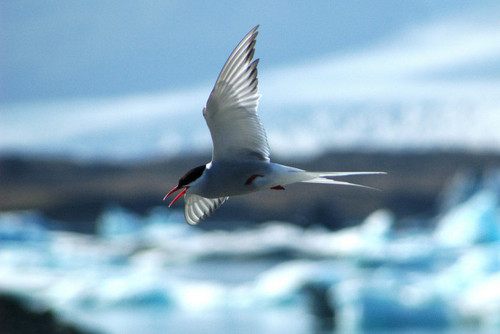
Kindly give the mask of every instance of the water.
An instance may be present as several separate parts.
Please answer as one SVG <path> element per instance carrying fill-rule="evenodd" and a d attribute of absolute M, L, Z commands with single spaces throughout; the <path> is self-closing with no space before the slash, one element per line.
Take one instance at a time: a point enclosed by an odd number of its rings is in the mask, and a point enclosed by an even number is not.
<path fill-rule="evenodd" d="M 34 212 L 3 213 L 0 217 L 0 288 L 51 308 L 60 316 L 85 328 L 97 329 L 105 333 L 216 333 L 227 332 L 250 333 L 305 333 L 331 331 L 335 328 L 345 332 L 383 332 L 389 330 L 401 333 L 416 330 L 424 332 L 460 332 L 493 331 L 500 329 L 500 251 L 500 221 L 498 196 L 493 183 L 455 201 L 451 201 L 435 219 L 437 227 L 406 230 L 394 229 L 398 222 L 391 213 L 384 210 L 375 211 L 358 226 L 334 232 L 319 228 L 304 229 L 282 222 L 270 222 L 256 227 L 229 231 L 203 231 L 185 224 L 178 213 L 157 209 L 142 218 L 119 208 L 112 208 L 101 215 L 97 235 L 85 235 L 71 232 L 46 230 L 46 218 Z"/>

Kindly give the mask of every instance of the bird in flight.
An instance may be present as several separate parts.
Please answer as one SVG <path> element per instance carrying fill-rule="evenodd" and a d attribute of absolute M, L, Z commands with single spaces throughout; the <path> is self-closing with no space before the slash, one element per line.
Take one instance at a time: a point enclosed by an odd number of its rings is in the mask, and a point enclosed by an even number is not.
<path fill-rule="evenodd" d="M 332 179 L 328 177 L 340 177 L 352 175 L 385 174 L 381 172 L 312 172 L 271 162 L 270 151 L 265 131 L 257 113 L 259 99 L 257 69 L 259 59 L 253 60 L 258 29 L 257 25 L 243 38 L 230 55 L 219 75 L 203 110 L 203 115 L 210 131 L 213 144 L 212 161 L 192 169 L 179 179 L 178 183 L 164 197 L 164 201 L 175 192 L 180 191 L 170 203 L 169 207 L 182 197 L 186 197 L 184 213 L 187 223 L 194 225 L 209 216 L 231 196 L 246 194 L 267 189 L 283 190 L 286 185 L 299 182 L 339 185 L 365 186 Z"/>

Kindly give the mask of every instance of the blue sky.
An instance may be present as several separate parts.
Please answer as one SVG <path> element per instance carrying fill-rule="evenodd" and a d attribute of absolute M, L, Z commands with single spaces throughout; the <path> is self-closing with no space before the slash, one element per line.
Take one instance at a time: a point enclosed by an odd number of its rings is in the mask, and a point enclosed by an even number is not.
<path fill-rule="evenodd" d="M 495 1 L 402 1 L 396 0 L 366 1 L 145 1 L 124 0 L 120 1 L 1 1 L 0 6 L 2 56 L 0 61 L 1 102 L 43 101 L 70 98 L 114 96 L 135 93 L 181 89 L 214 79 L 229 52 L 244 33 L 257 24 L 261 24 L 261 35 L 259 39 L 259 54 L 262 68 L 272 68 L 283 64 L 304 63 L 327 55 L 351 52 L 379 42 L 412 26 L 459 13 L 480 13 L 492 7 L 499 8 Z"/>
<path fill-rule="evenodd" d="M 257 23 L 261 24 L 256 54 L 259 58 L 260 112 L 273 152 L 282 155 L 312 155 L 331 149 L 463 149 L 500 151 L 500 2 L 496 1 L 331 1 L 303 2 L 258 1 L 248 2 L 213 1 L 209 3 L 198 1 L 105 1 L 65 2 L 23 1 L 0 2 L 0 110 L 0 154 L 7 152 L 68 155 L 80 158 L 139 158 L 210 150 L 210 136 L 200 113 L 219 71 L 230 52 L 247 31 Z"/>

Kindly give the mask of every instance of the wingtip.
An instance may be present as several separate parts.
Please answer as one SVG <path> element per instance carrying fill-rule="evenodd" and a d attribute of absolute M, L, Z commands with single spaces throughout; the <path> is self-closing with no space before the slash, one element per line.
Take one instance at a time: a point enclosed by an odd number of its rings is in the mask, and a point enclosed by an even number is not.
<path fill-rule="evenodd" d="M 259 32 L 258 30 L 260 26 L 258 23 L 257 25 L 252 28 L 247 35 L 253 35 L 253 39 L 256 39 L 257 35 L 258 37 Z"/>
<path fill-rule="evenodd" d="M 185 218 L 186 223 L 190 226 L 197 226 L 199 222 L 192 221 L 191 219 Z"/>

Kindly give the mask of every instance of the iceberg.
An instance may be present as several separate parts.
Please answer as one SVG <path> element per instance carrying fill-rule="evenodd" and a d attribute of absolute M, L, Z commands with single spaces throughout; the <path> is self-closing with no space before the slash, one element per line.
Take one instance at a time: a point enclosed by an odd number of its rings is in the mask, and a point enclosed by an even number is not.
<path fill-rule="evenodd" d="M 423 329 L 434 330 L 443 329 L 451 325 L 451 317 L 446 303 L 432 292 L 427 290 L 424 286 L 410 282 L 404 276 L 397 272 L 385 272 L 372 279 L 360 278 L 344 281 L 332 288 L 330 292 L 331 303 L 335 305 L 339 332 L 351 332 L 363 330 L 396 330 Z"/>
<path fill-rule="evenodd" d="M 500 225 L 498 211 L 498 197 L 496 193 L 490 190 L 485 189 L 476 193 L 467 201 L 451 209 L 439 219 L 434 235 L 436 242 L 445 247 L 464 247 L 471 246 L 475 244 L 492 242 L 500 240 Z"/>
<path fill-rule="evenodd" d="M 454 301 L 461 296 L 466 291 L 470 289 L 479 282 L 500 271 L 500 243 L 493 243 L 495 244 L 483 245 L 468 249 L 461 254 L 456 254 L 456 260 L 450 265 L 439 271 L 434 277 L 436 286 L 433 288 L 447 299 Z"/>
<path fill-rule="evenodd" d="M 141 228 L 141 222 L 140 217 L 120 207 L 114 207 L 105 211 L 97 220 L 97 233 L 101 238 L 114 239 L 133 237 Z"/>
<path fill-rule="evenodd" d="M 378 210 L 367 217 L 360 225 L 337 231 L 330 231 L 319 227 L 303 228 L 282 222 L 270 222 L 250 228 L 228 231 L 217 230 L 207 231 L 186 226 L 180 213 L 158 208 L 141 217 L 117 206 L 108 210 L 99 218 L 97 235 L 88 235 L 64 231 L 52 231 L 44 229 L 45 219 L 37 213 L 9 213 L 0 215 L 0 288 L 45 303 L 66 317 L 75 318 L 97 312 L 104 316 L 125 312 L 132 318 L 135 310 L 148 314 L 149 310 L 162 310 L 166 315 L 181 314 L 187 317 L 201 317 L 208 314 L 218 317 L 234 312 L 241 314 L 288 314 L 297 310 L 319 330 L 328 331 L 335 329 L 342 332 L 382 330 L 410 331 L 420 329 L 431 331 L 473 325 L 479 328 L 496 329 L 500 326 L 500 295 L 500 237 L 497 194 L 493 183 L 488 182 L 470 196 L 464 196 L 438 218 L 436 229 L 397 230 L 395 216 L 387 210 Z"/>
<path fill-rule="evenodd" d="M 29 242 L 27 241 L 38 242 L 44 241 L 48 238 L 48 234 L 44 227 L 48 223 L 40 213 L 33 211 L 18 211 L 16 212 L 8 212 L 0 213 L 0 241 L 3 242 Z"/>
<path fill-rule="evenodd" d="M 486 329 L 494 330 L 500 328 L 500 271 L 487 276 L 474 282 L 470 288 L 465 291 L 461 297 L 457 299 L 456 308 L 461 320 L 465 324 L 477 324 Z"/>

